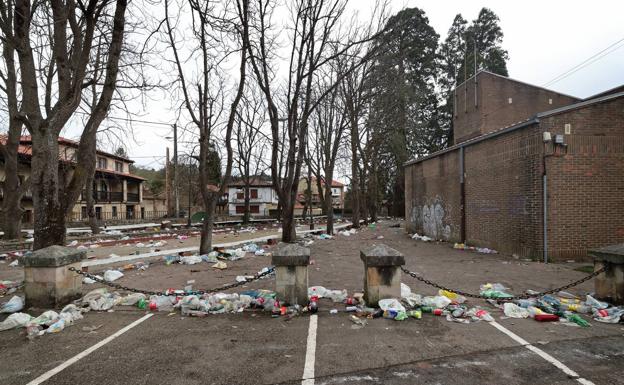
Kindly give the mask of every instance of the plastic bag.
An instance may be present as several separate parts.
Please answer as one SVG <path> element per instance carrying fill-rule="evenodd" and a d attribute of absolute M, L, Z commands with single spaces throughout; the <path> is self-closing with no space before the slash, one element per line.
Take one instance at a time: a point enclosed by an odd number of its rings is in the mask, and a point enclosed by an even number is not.
<path fill-rule="evenodd" d="M 422 305 L 422 298 L 420 294 L 418 294 L 410 293 L 410 295 L 402 298 L 402 302 L 406 304 L 409 308 L 415 308 Z"/>
<path fill-rule="evenodd" d="M 219 253 L 213 252 L 210 253 L 206 255 L 202 255 L 201 258 L 204 262 L 210 263 L 214 263 L 218 262 L 217 255 Z"/>
<path fill-rule="evenodd" d="M 25 313 L 15 313 L 10 315 L 2 322 L 0 322 L 0 331 L 3 331 L 21 327 L 25 327 L 32 318 L 33 317 Z"/>
<path fill-rule="evenodd" d="M 61 331 L 65 328 L 65 324 L 66 322 L 64 318 L 60 317 L 56 322 L 51 325 L 46 329 L 46 333 L 57 333 Z"/>
<path fill-rule="evenodd" d="M 400 286 L 401 288 L 401 298 L 405 298 L 410 296 L 412 292 L 411 293 L 411 288 L 407 285 L 403 283 L 402 282 Z"/>
<path fill-rule="evenodd" d="M 504 311 L 505 316 L 513 318 L 528 318 L 530 314 L 528 310 L 520 307 L 516 304 L 507 302 L 503 305 Z"/>
<path fill-rule="evenodd" d="M 318 298 L 322 298 L 326 296 L 327 290 L 325 287 L 319 286 L 313 286 L 308 288 L 308 297 L 317 296 Z"/>
<path fill-rule="evenodd" d="M 447 297 L 448 298 L 453 302 L 459 303 L 460 304 L 465 302 L 466 298 L 463 296 L 453 292 L 445 290 L 440 290 L 438 291 L 438 295 Z"/>
<path fill-rule="evenodd" d="M 586 300 L 586 305 L 587 305 L 594 309 L 605 309 L 609 307 L 608 303 L 596 300 L 596 299 L 589 295 L 587 295 Z"/>
<path fill-rule="evenodd" d="M 227 268 L 227 264 L 224 262 L 220 261 L 211 266 L 214 268 L 222 270 Z"/>
<path fill-rule="evenodd" d="M 64 318 L 66 320 L 67 324 L 70 324 L 77 320 L 84 318 L 81 311 L 76 305 L 72 304 L 67 304 L 61 311 L 60 316 Z"/>
<path fill-rule="evenodd" d="M 257 244 L 253 243 L 252 243 L 242 247 L 242 250 L 246 252 L 250 252 L 254 253 L 259 250 L 259 246 Z"/>
<path fill-rule="evenodd" d="M 14 313 L 19 311 L 23 309 L 24 307 L 24 302 L 22 298 L 18 296 L 13 296 L 8 302 L 4 303 L 0 309 L 0 313 Z"/>
<path fill-rule="evenodd" d="M 43 325 L 48 326 L 56 322 L 59 318 L 59 314 L 54 311 L 50 310 L 43 313 L 37 317 L 36 318 L 32 318 L 28 323 L 28 325 Z"/>
<path fill-rule="evenodd" d="M 185 256 L 180 258 L 180 263 L 189 265 L 193 265 L 199 263 L 201 263 L 203 259 L 199 256 L 198 255 L 194 255 L 192 256 Z"/>
<path fill-rule="evenodd" d="M 427 296 L 422 298 L 422 305 L 424 306 L 437 308 L 438 309 L 442 309 L 447 307 L 452 302 L 448 297 L 442 296 Z"/>
<path fill-rule="evenodd" d="M 117 305 L 126 306 L 132 306 L 134 305 L 142 299 L 146 299 L 146 295 L 142 293 L 132 293 L 125 297 L 119 298 L 116 302 Z"/>
<path fill-rule="evenodd" d="M 345 289 L 341 290 L 327 290 L 324 296 L 330 299 L 334 302 L 338 302 L 339 303 L 343 302 L 347 298 L 348 294 L 346 290 Z"/>
<path fill-rule="evenodd" d="M 125 275 L 121 272 L 117 270 L 107 270 L 104 274 L 104 280 L 109 281 L 107 282 L 112 282 L 124 276 Z"/>
<path fill-rule="evenodd" d="M 382 310 L 387 311 L 393 310 L 397 312 L 405 312 L 406 310 L 404 306 L 396 299 L 381 299 L 378 303 L 379 306 Z"/>
<path fill-rule="evenodd" d="M 506 291 L 510 290 L 501 284 L 499 283 L 490 284 L 492 283 L 487 283 L 480 286 L 480 295 L 490 298 L 508 298 L 513 296 Z"/>

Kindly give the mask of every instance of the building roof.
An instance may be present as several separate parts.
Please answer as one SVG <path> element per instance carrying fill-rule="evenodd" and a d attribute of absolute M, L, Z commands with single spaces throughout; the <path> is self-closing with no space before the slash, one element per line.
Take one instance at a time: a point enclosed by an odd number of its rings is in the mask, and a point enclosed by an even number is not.
<path fill-rule="evenodd" d="M 332 187 L 345 187 L 343 186 L 345 185 L 340 182 L 332 179 L 331 186 Z M 311 183 L 315 184 L 317 179 L 315 178 L 317 177 L 311 177 Z M 325 179 L 323 178 L 321 178 L 321 183 L 325 184 Z M 300 179 L 308 179 L 304 177 Z"/>
<path fill-rule="evenodd" d="M 128 158 L 117 155 L 107 152 L 100 150 L 96 150 L 98 155 L 101 155 L 120 160 L 130 163 L 134 163 L 134 161 Z M 58 141 L 59 144 L 65 145 L 69 147 L 77 148 L 80 142 L 59 136 Z M 32 139 L 30 135 L 25 135 L 20 138 L 20 144 L 28 145 L 32 143 Z"/>
<path fill-rule="evenodd" d="M 250 186 L 253 187 L 272 187 L 272 180 L 267 178 L 266 176 L 251 176 L 250 179 Z M 228 183 L 228 187 L 244 187 L 245 185 L 244 181 L 242 179 L 238 179 L 240 180 L 232 181 Z"/>
<path fill-rule="evenodd" d="M 146 179 L 140 176 L 134 174 L 121 172 L 116 171 L 107 169 L 96 168 L 96 172 L 111 174 L 125 177 L 138 180 L 145 181 Z"/>
<path fill-rule="evenodd" d="M 485 70 L 479 70 L 477 74 L 470 77 L 460 84 L 456 85 L 456 89 L 458 88 L 475 77 L 480 75 L 485 74 L 505 79 L 509 81 L 539 89 L 549 92 L 579 100 L 584 100 L 572 95 L 567 94 L 550 89 L 532 84 L 525 82 L 506 76 L 498 74 Z"/>
<path fill-rule="evenodd" d="M 405 162 L 402 166 L 407 166 L 413 164 L 432 158 L 459 148 L 465 147 L 491 138 L 503 134 L 535 124 L 539 123 L 541 118 L 549 117 L 555 115 L 590 106 L 607 101 L 624 97 L 624 91 L 622 92 L 610 93 L 590 100 L 586 100 L 559 108 L 539 113 L 528 119 L 499 129 L 495 131 L 484 134 L 449 147 L 445 149 Z"/>

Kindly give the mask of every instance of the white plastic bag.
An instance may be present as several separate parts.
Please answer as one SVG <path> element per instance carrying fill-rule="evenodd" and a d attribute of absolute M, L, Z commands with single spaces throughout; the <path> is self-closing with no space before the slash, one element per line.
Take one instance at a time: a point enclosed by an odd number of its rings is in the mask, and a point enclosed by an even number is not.
<path fill-rule="evenodd" d="M 48 326 L 56 322 L 59 318 L 59 314 L 54 311 L 50 310 L 43 313 L 37 317 L 36 318 L 32 318 L 28 323 L 28 325 L 43 325 Z"/>
<path fill-rule="evenodd" d="M 328 290 L 324 287 L 320 286 L 313 286 L 308 288 L 308 297 L 310 298 L 313 296 L 317 296 L 318 298 L 322 298 L 326 295 L 327 291 Z"/>
<path fill-rule="evenodd" d="M 528 310 L 520 307 L 513 303 L 508 302 L 504 303 L 503 308 L 505 316 L 513 318 L 527 318 L 531 315 L 530 314 Z"/>
<path fill-rule="evenodd" d="M 452 302 L 448 297 L 442 296 L 427 296 L 422 298 L 422 304 L 423 306 L 432 307 L 439 309 L 443 309 L 447 307 Z"/>
<path fill-rule="evenodd" d="M 394 310 L 398 312 L 400 311 L 405 312 L 406 310 L 404 306 L 396 299 L 380 299 L 378 303 L 379 307 L 384 311 L 389 310 Z"/>
<path fill-rule="evenodd" d="M 346 299 L 348 295 L 347 291 L 344 289 L 342 290 L 327 290 L 325 294 L 325 297 L 329 298 L 334 302 L 341 303 L 346 300 Z"/>
<path fill-rule="evenodd" d="M 8 302 L 4 303 L 0 309 L 0 313 L 14 313 L 19 311 L 23 309 L 24 307 L 24 302 L 22 298 L 18 296 L 13 296 Z"/>
<path fill-rule="evenodd" d="M 180 258 L 180 263 L 184 264 L 191 265 L 197 264 L 202 262 L 202 257 L 201 257 L 197 255 L 193 255 L 191 256 L 184 256 Z"/>
<path fill-rule="evenodd" d="M 0 331 L 10 330 L 14 328 L 25 327 L 26 325 L 32 318 L 31 316 L 25 313 L 15 313 L 10 315 L 2 322 L 0 322 Z"/>
<path fill-rule="evenodd" d="M 116 302 L 117 305 L 126 306 L 132 306 L 134 305 L 142 299 L 146 299 L 146 295 L 142 293 L 132 293 L 125 297 L 119 298 Z"/>
<path fill-rule="evenodd" d="M 112 282 L 124 276 L 125 275 L 121 272 L 117 270 L 107 270 L 104 274 L 104 280 L 109 281 L 107 282 Z"/>
<path fill-rule="evenodd" d="M 406 298 L 409 297 L 412 292 L 409 286 L 403 283 L 402 282 L 400 286 L 401 288 L 401 296 L 402 298 Z"/>

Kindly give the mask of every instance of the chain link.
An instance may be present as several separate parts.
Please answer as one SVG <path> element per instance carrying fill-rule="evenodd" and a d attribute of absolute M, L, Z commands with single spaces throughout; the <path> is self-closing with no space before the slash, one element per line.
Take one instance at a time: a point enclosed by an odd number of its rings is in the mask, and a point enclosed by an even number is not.
<path fill-rule="evenodd" d="M 178 296 L 182 294 L 178 291 L 172 291 L 168 290 L 163 292 L 159 291 L 152 291 L 129 287 L 114 283 L 115 282 L 109 282 L 97 276 L 70 266 L 69 270 L 100 283 L 116 289 L 137 293 L 141 293 L 150 296 L 154 295 L 157 296 Z M 226 285 L 216 288 L 204 290 L 185 291 L 182 295 L 196 295 L 200 296 L 204 294 L 208 294 L 227 290 L 244 285 L 251 282 L 258 280 L 273 273 L 275 269 L 271 266 L 265 271 L 254 275 L 253 278 L 247 280 Z"/>
<path fill-rule="evenodd" d="M 458 290 L 451 289 L 437 283 L 429 280 L 413 272 L 406 269 L 405 267 L 401 266 L 401 270 L 412 277 L 424 283 L 433 287 L 467 297 L 481 299 L 495 299 L 498 301 L 509 301 L 513 300 L 534 298 L 563 291 L 578 285 L 587 281 L 606 271 L 607 269 L 607 264 L 605 266 L 578 280 L 557 288 L 548 290 L 542 292 L 530 294 L 523 294 L 500 298 L 494 298 L 478 294 L 469 293 Z"/>

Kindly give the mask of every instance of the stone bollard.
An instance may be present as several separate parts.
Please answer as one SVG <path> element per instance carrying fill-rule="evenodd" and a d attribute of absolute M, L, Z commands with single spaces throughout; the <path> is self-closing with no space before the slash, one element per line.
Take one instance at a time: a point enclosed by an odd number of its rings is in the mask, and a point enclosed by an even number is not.
<path fill-rule="evenodd" d="M 22 259 L 25 277 L 24 288 L 27 306 L 42 308 L 59 308 L 80 297 L 81 295 L 82 276 L 67 269 L 71 267 L 81 270 L 81 261 L 85 259 L 87 252 L 56 245 L 37 250 Z"/>
<path fill-rule="evenodd" d="M 401 288 L 401 273 L 400 266 L 405 264 L 404 256 L 398 251 L 383 244 L 378 244 L 361 251 L 361 258 L 364 263 L 365 272 L 364 275 L 364 298 L 367 306 L 373 307 L 377 307 L 379 299 L 395 298 L 400 300 Z"/>
<path fill-rule="evenodd" d="M 308 268 L 310 256 L 310 249 L 296 244 L 280 243 L 276 248 L 272 255 L 272 263 L 275 267 L 276 281 L 276 293 L 279 301 L 290 305 L 298 304 L 304 306 L 308 305 Z"/>
<path fill-rule="evenodd" d="M 611 303 L 616 305 L 620 305 L 624 304 L 624 244 L 618 244 L 588 251 L 594 260 L 594 271 L 601 269 L 604 265 L 609 268 L 605 273 L 598 275 L 595 279 L 595 294 L 597 298 Z"/>

